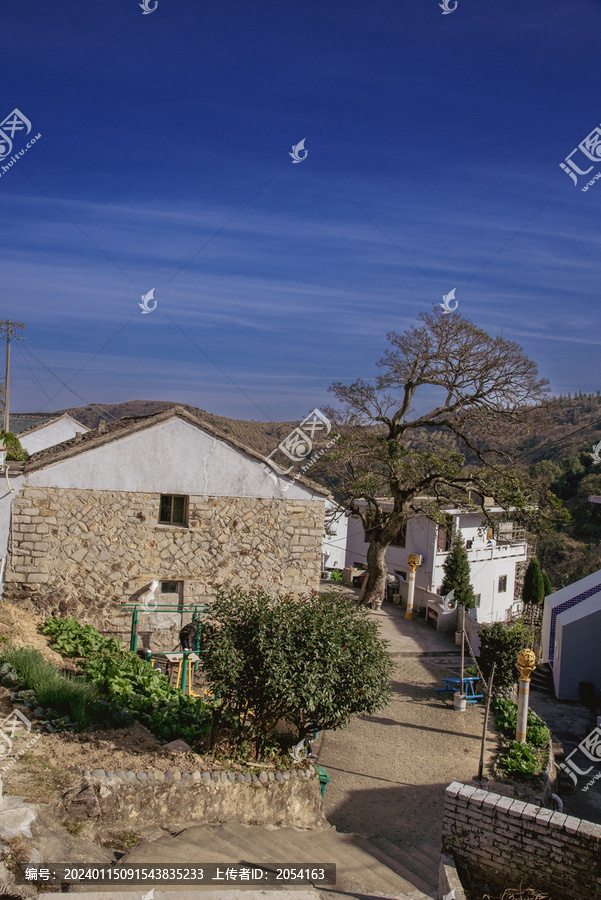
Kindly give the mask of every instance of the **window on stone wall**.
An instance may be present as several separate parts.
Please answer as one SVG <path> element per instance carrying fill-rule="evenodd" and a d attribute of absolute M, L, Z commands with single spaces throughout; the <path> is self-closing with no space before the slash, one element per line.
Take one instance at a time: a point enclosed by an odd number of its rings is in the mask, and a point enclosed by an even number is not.
<path fill-rule="evenodd" d="M 183 581 L 161 581 L 160 585 L 161 599 L 162 603 L 182 605 L 183 603 L 183 591 L 184 585 Z"/>
<path fill-rule="evenodd" d="M 165 495 L 161 494 L 160 501 L 159 524 L 187 525 L 187 516 L 188 500 L 187 496 L 181 495 Z"/>
<path fill-rule="evenodd" d="M 504 576 L 500 576 L 498 580 L 498 593 L 502 593 L 507 591 L 507 577 L 505 574 Z"/>
<path fill-rule="evenodd" d="M 474 597 L 474 608 L 479 608 L 481 604 L 481 594 L 475 594 Z"/>

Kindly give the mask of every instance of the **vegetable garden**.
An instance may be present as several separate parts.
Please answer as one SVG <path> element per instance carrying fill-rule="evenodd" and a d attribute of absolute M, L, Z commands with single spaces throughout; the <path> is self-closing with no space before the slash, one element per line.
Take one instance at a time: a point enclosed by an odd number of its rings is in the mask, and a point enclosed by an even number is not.
<path fill-rule="evenodd" d="M 0 649 L 0 682 L 13 691 L 13 701 L 28 706 L 50 731 L 87 731 L 99 726 L 113 728 L 139 722 L 164 743 L 180 737 L 196 751 L 226 757 L 240 762 L 270 760 L 280 767 L 289 765 L 291 748 L 315 730 L 342 728 L 354 714 L 377 712 L 387 703 L 391 663 L 374 621 L 337 592 L 272 597 L 261 589 L 220 591 L 203 626 L 206 652 L 201 654 L 201 667 L 214 695 L 211 699 L 188 696 L 170 684 L 166 676 L 113 639 L 100 634 L 93 626 L 82 624 L 72 617 L 47 619 L 41 629 L 50 639 L 51 649 L 75 663 L 74 671 L 60 671 L 37 650 L 7 646 Z"/>
<path fill-rule="evenodd" d="M 532 710 L 528 710 L 526 740 L 523 744 L 515 740 L 517 721 L 517 704 L 507 699 L 500 698 L 493 700 L 493 708 L 495 712 L 497 726 L 503 737 L 503 741 L 499 763 L 499 767 L 516 781 L 529 782 L 538 781 L 547 764 L 550 732 L 542 719 Z"/>

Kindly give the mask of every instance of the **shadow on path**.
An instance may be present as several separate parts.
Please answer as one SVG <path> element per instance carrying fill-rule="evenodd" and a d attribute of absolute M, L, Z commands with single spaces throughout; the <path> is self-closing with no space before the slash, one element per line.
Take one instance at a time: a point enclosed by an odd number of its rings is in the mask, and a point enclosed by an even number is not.
<path fill-rule="evenodd" d="M 354 789 L 339 805 L 328 810 L 328 819 L 340 831 L 350 832 L 357 831 L 374 835 L 382 835 L 391 840 L 402 840 L 414 845 L 427 844 L 435 848 L 440 846 L 442 831 L 442 820 L 446 782 L 426 785 L 412 785 L 400 784 L 379 788 Z"/>

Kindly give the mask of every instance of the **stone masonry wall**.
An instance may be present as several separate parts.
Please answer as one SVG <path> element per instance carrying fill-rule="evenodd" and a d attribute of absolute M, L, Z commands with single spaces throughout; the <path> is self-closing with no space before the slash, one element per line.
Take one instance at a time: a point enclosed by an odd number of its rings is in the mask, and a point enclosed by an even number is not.
<path fill-rule="evenodd" d="M 601 826 L 541 807 L 454 782 L 446 790 L 443 829 L 443 851 L 451 853 L 457 862 L 466 866 L 476 879 L 496 883 L 505 888 L 523 886 L 551 892 L 553 896 L 573 900 L 580 898 L 595 900 L 601 899 L 601 857 L 600 852 Z"/>
<path fill-rule="evenodd" d="M 155 770 L 136 772 L 107 772 L 102 770 L 86 771 L 80 783 L 65 794 L 62 801 L 67 823 L 72 825 L 83 824 L 105 835 L 108 828 L 116 831 L 133 830 L 153 824 L 166 828 L 184 827 L 183 822 L 188 825 L 230 822 L 245 824 L 288 826 L 309 829 L 327 828 L 319 779 L 314 766 L 282 772 L 262 772 L 254 775 L 229 772 L 162 772 Z"/>
<path fill-rule="evenodd" d="M 72 613 L 101 627 L 115 621 L 120 602 L 136 599 L 153 578 L 184 582 L 184 602 L 207 603 L 213 598 L 214 584 L 248 587 L 260 584 L 268 590 L 306 591 L 319 585 L 324 504 L 312 501 L 189 496 L 188 527 L 158 525 L 160 494 L 26 487 L 14 501 L 5 580 L 5 596 L 12 600 L 29 599 L 42 614 Z M 173 595 L 162 599 L 174 601 Z"/>

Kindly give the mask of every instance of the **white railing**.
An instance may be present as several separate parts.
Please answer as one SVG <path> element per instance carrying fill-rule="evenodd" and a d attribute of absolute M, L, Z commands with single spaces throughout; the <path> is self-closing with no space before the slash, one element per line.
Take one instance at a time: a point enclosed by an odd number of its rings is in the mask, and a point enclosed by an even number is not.
<path fill-rule="evenodd" d="M 527 554 L 527 543 L 519 543 L 517 544 L 498 544 L 493 547 L 480 547 L 467 549 L 468 561 L 473 562 L 495 559 L 522 557 L 525 559 Z M 436 564 L 441 566 L 449 551 L 442 552 L 438 551 Z M 442 558 L 439 563 L 438 558 Z"/>

